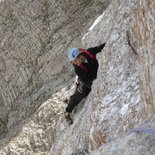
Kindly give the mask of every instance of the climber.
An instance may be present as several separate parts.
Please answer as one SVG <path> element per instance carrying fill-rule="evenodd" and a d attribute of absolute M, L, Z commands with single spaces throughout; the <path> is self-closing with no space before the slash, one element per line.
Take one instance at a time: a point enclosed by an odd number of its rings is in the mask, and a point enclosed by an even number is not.
<path fill-rule="evenodd" d="M 98 66 L 98 62 L 96 58 L 96 54 L 100 52 L 101 52 L 105 45 L 105 43 L 98 46 L 89 48 L 87 50 L 79 48 L 73 48 L 69 51 L 68 56 L 69 60 L 72 64 L 74 67 L 75 72 L 78 78 L 77 77 L 76 85 L 76 89 L 74 93 L 70 98 L 67 105 L 66 110 L 64 113 L 66 121 L 70 124 L 74 123 L 73 122 L 70 116 L 70 115 L 72 111 L 78 104 L 81 100 L 87 96 L 91 90 L 91 87 L 94 80 L 96 79 L 97 75 Z"/>

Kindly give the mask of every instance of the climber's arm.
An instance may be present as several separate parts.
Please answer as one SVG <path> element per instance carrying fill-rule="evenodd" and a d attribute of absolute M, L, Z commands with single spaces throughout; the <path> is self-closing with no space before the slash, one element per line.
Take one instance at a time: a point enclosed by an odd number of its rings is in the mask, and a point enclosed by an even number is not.
<path fill-rule="evenodd" d="M 106 43 L 104 43 L 98 46 L 92 47 L 87 49 L 90 53 L 95 54 L 96 54 L 102 51 L 102 50 L 105 46 Z"/>

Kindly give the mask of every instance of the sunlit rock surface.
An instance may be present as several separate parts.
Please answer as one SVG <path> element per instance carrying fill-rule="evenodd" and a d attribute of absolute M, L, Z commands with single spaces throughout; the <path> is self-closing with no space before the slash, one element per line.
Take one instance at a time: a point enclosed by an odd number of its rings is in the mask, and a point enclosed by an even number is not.
<path fill-rule="evenodd" d="M 3 138 L 12 132 L 13 128 L 23 122 L 23 120 L 30 117 L 39 107 L 39 106 L 58 90 L 63 83 L 70 81 L 72 75 L 70 71 L 70 67 L 68 65 L 67 52 L 70 47 L 76 46 L 80 46 L 81 42 L 81 38 L 87 28 L 93 21 L 104 9 L 108 2 L 104 1 L 97 2 L 92 0 L 89 1 L 85 0 L 77 0 L 73 2 L 67 0 L 63 1 L 47 0 L 2 0 L 0 3 L 0 78 L 0 139 Z"/>
<path fill-rule="evenodd" d="M 59 155 L 57 154 L 68 155 L 88 154 L 97 155 L 132 155 L 130 154 L 139 155 L 146 154 L 153 155 L 155 151 L 155 134 L 133 133 L 128 135 L 127 133 L 136 127 L 141 127 L 145 129 L 155 129 L 154 108 L 154 88 L 155 90 L 154 83 L 155 83 L 154 72 L 155 63 L 154 59 L 155 35 L 154 37 L 155 31 L 154 27 L 155 15 L 154 13 L 155 9 L 155 1 L 143 0 L 138 1 L 134 0 L 118 1 L 117 0 L 112 2 L 106 10 L 95 22 L 83 38 L 83 42 L 87 48 L 103 42 L 107 42 L 106 46 L 102 52 L 98 57 L 100 66 L 97 80 L 94 82 L 92 91 L 86 101 L 84 105 L 77 115 L 74 115 L 74 124 L 63 131 L 60 130 L 54 145 L 52 146 L 51 155 Z"/>
<path fill-rule="evenodd" d="M 52 22 L 51 18 L 57 21 L 58 12 L 51 17 L 51 12 L 45 21 L 46 25 L 40 14 L 38 22 L 43 26 L 36 26 L 35 22 L 26 22 L 26 26 L 33 23 L 31 27 L 35 33 L 26 35 L 25 48 L 22 45 L 22 50 L 25 55 L 23 62 L 32 66 L 28 74 L 37 79 L 29 80 L 32 82 L 28 88 L 22 91 L 24 95 L 28 91 L 30 96 L 28 101 L 25 95 L 20 97 L 17 103 L 18 111 L 11 109 L 7 110 L 14 102 L 11 100 L 4 102 L 4 100 L 9 99 L 7 95 L 16 92 L 14 89 L 8 89 L 9 84 L 4 79 L 8 77 L 10 82 L 17 70 L 13 70 L 8 66 L 8 72 L 3 72 L 7 69 L 1 69 L 2 76 L 1 81 L 2 102 L 1 109 L 1 127 L 0 132 L 4 134 L 9 129 L 13 126 L 14 122 L 19 122 L 30 113 L 32 115 L 13 130 L 11 135 L 1 141 L 0 154 L 5 155 L 28 154 L 37 155 L 138 155 L 154 155 L 155 149 L 155 134 L 138 133 L 130 132 L 139 127 L 147 131 L 146 129 L 155 130 L 155 118 L 154 114 L 155 104 L 155 97 L 154 93 L 155 87 L 155 69 L 154 53 L 155 45 L 155 2 L 151 0 L 117 0 L 111 1 L 106 10 L 102 10 L 103 13 L 97 18 L 92 26 L 91 26 L 86 33 L 85 29 L 91 22 L 97 11 L 104 2 L 103 0 L 95 1 L 82 1 L 74 5 L 79 9 L 73 9 L 72 4 L 65 3 L 67 9 L 59 9 L 64 11 L 66 16 L 62 19 L 62 23 L 58 20 L 63 33 L 59 30 L 52 31 L 49 27 L 53 27 L 56 22 Z M 106 41 L 106 46 L 97 57 L 100 65 L 97 78 L 94 82 L 90 95 L 77 108 L 73 116 L 74 124 L 69 127 L 63 119 L 63 111 L 66 106 L 63 101 L 74 91 L 73 81 L 70 74 L 70 68 L 66 62 L 66 50 L 73 46 L 88 47 L 98 45 Z M 5 67 L 7 63 L 12 64 L 7 58 L 14 56 L 20 57 L 20 54 L 16 55 L 15 51 L 20 51 L 19 47 L 14 45 L 19 34 L 12 31 L 8 19 L 8 26 L 12 35 L 8 35 L 8 39 L 3 33 L 1 40 L 2 55 L 0 63 L 1 68 Z M 61 3 L 52 1 L 31 1 L 23 2 L 15 1 L 4 1 L 3 6 L 7 2 L 14 4 L 9 6 L 13 11 L 20 4 L 21 9 L 24 4 L 28 8 L 33 6 L 32 14 L 28 16 L 29 21 L 39 13 L 42 5 L 49 6 L 61 5 Z M 50 96 L 49 99 L 40 106 L 41 102 L 43 101 L 42 97 L 35 99 L 35 95 L 41 96 L 43 91 L 46 97 Z M 40 78 L 46 83 L 41 83 L 45 89 L 38 89 L 36 83 Z M 22 75 L 25 77 L 25 71 L 16 81 L 17 85 L 20 81 L 23 85 L 25 83 L 19 80 Z M 59 80 L 54 83 L 51 79 L 52 75 Z M 42 65 L 43 62 L 43 68 L 40 68 L 40 72 L 34 67 Z M 21 37 L 17 42 L 22 44 L 24 37 Z M 7 9 L 3 9 L 0 18 L 1 18 Z M 55 45 L 50 39 L 55 36 Z M 10 38 L 13 34 L 16 35 L 15 40 Z M 39 51 L 38 57 L 32 51 Z M 39 45 L 46 51 L 44 55 Z M 8 10 L 9 18 L 13 15 Z M 10 49 L 8 47 L 14 47 L 16 50 Z M 62 37 L 59 37 L 60 34 L 66 34 Z M 83 19 L 82 25 L 78 23 Z M 65 25 L 70 21 L 71 25 Z M 23 17 L 21 13 L 18 18 Z M 16 65 L 16 61 L 12 61 L 15 62 L 12 66 Z M 95 14 L 91 10 L 93 7 Z M 35 47 L 30 45 L 35 43 Z M 50 40 L 47 44 L 46 39 Z M 31 50 L 27 51 L 28 46 Z M 70 19 L 74 15 L 76 17 Z M 60 41 L 64 40 L 64 44 Z M 7 47 L 5 44 L 11 45 Z M 60 66 L 64 63 L 64 67 Z M 29 60 L 29 63 L 24 62 Z M 37 65 L 33 64 L 36 61 Z M 33 48 L 40 48 L 36 50 Z M 62 64 L 59 64 L 60 60 Z"/>
<path fill-rule="evenodd" d="M 62 118 L 64 110 L 65 105 L 63 101 L 65 98 L 62 97 L 68 97 L 69 93 L 67 90 L 68 86 L 65 87 L 67 88 L 64 88 L 60 91 L 51 96 L 51 98 L 49 99 L 41 105 L 35 113 L 28 119 L 22 122 L 20 126 L 20 129 L 16 128 L 16 132 L 18 132 L 14 138 L 10 137 L 9 139 L 10 141 L 6 146 L 6 141 L 8 141 L 8 137 L 5 142 L 3 139 L 1 143 L 4 147 L 1 146 L 0 154 L 3 155 L 17 155 L 15 154 L 24 155 L 22 154 L 29 155 L 43 155 L 48 154 L 52 144 L 55 138 L 56 126 L 59 120 Z"/>

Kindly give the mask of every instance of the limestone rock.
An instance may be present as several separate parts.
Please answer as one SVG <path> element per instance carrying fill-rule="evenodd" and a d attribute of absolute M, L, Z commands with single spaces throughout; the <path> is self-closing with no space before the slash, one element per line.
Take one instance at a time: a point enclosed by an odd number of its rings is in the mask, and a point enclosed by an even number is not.
<path fill-rule="evenodd" d="M 0 2 L 0 78 L 0 127 L 1 125 L 0 134 L 5 133 L 21 123 L 25 119 L 34 113 L 44 101 L 49 98 L 52 94 L 56 92 L 58 86 L 65 82 L 70 80 L 72 75 L 69 72 L 70 69 L 67 58 L 68 49 L 73 46 L 79 46 L 81 41 L 80 38 L 86 29 L 92 22 L 96 15 L 103 11 L 105 4 L 103 3 L 98 4 L 92 0 L 89 1 L 85 0 L 77 0 L 73 2 L 67 0 L 63 1 L 49 0 L 5 0 Z"/>
<path fill-rule="evenodd" d="M 74 3 L 69 1 L 21 1 L 14 0 L 12 1 L 2 1 L 0 21 L 2 21 L 1 32 L 1 45 L 0 69 L 1 77 L 0 116 L 1 135 L 5 135 L 6 131 L 8 136 L 1 141 L 0 154 L 5 155 L 11 154 L 58 155 L 142 155 L 154 155 L 155 149 L 155 135 L 151 134 L 132 132 L 135 128 L 139 127 L 145 130 L 150 129 L 155 130 L 155 118 L 154 111 L 155 104 L 154 85 L 155 81 L 154 74 L 155 61 L 154 60 L 155 37 L 154 20 L 155 2 L 150 0 L 119 0 L 111 1 L 106 10 L 95 20 L 93 24 L 84 35 L 85 30 L 99 11 L 105 3 L 101 0 L 97 1 L 75 1 Z M 93 85 L 92 90 L 88 97 L 79 105 L 73 116 L 74 123 L 69 127 L 63 119 L 63 113 L 65 106 L 64 99 L 70 96 L 74 91 L 73 80 L 68 72 L 70 68 L 66 62 L 65 51 L 72 46 L 77 45 L 81 46 L 81 37 L 83 37 L 82 43 L 85 48 L 106 42 L 106 46 L 103 50 L 97 57 L 99 61 L 99 67 L 98 76 Z M 47 98 L 50 95 L 50 99 L 45 102 L 40 106 L 41 102 Z M 15 125 L 20 122 L 20 124 L 17 129 Z M 56 7 L 56 12 L 53 11 L 52 7 Z M 45 95 L 45 99 L 42 98 L 41 94 Z M 57 77 L 61 75 L 61 80 Z M 49 88 L 54 89 L 49 92 Z M 17 71 L 21 74 L 16 75 Z M 59 62 L 59 65 L 54 65 Z M 52 82 L 57 79 L 57 82 Z M 19 95 L 21 90 L 21 96 Z"/>
<path fill-rule="evenodd" d="M 140 126 L 147 130 L 152 124 L 152 129 L 154 129 L 154 81 L 154 46 L 155 46 L 154 37 L 155 32 L 154 29 L 154 23 L 155 17 L 153 12 L 155 11 L 154 7 L 155 3 L 153 1 L 143 0 L 125 0 L 118 1 L 116 0 L 111 3 L 101 16 L 99 16 L 83 38 L 83 42 L 86 47 L 101 43 L 106 42 L 106 46 L 102 52 L 98 57 L 100 66 L 97 79 L 94 83 L 92 91 L 88 97 L 83 108 L 81 110 L 74 118 L 74 124 L 63 133 L 59 132 L 57 139 L 52 147 L 50 155 L 56 155 L 61 154 L 66 155 L 73 154 L 77 154 L 77 150 L 88 150 L 85 154 L 100 155 L 115 155 L 113 154 L 122 155 L 129 155 L 133 154 L 135 155 L 144 154 L 153 155 L 154 153 L 155 135 L 149 135 L 142 133 L 134 133 L 128 136 L 127 133 L 134 128 Z"/>
<path fill-rule="evenodd" d="M 48 154 L 52 144 L 53 144 L 55 137 L 56 127 L 58 123 L 62 118 L 64 110 L 65 105 L 63 101 L 65 98 L 62 98 L 62 94 L 66 97 L 67 97 L 67 87 L 62 89 L 62 91 L 60 91 L 51 96 L 52 97 L 45 102 L 44 102 L 33 115 L 32 117 L 28 119 L 23 121 L 18 128 L 17 128 L 12 131 L 15 133 L 19 133 L 16 135 L 12 135 L 9 131 L 9 137 L 8 135 L 10 141 L 7 144 L 8 139 L 4 140 L 1 141 L 1 145 L 0 154 L 3 155 L 14 154 L 12 155 L 20 154 L 20 155 L 24 154 L 26 155 L 30 154 L 35 155 L 35 154 L 42 155 Z"/>

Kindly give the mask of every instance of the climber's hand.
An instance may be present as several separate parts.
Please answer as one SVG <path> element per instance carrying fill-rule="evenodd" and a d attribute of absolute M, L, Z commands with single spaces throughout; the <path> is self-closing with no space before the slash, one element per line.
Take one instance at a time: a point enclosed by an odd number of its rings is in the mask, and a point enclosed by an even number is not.
<path fill-rule="evenodd" d="M 75 77 L 75 83 L 77 87 L 80 83 L 80 78 L 79 80 L 78 76 Z"/>

